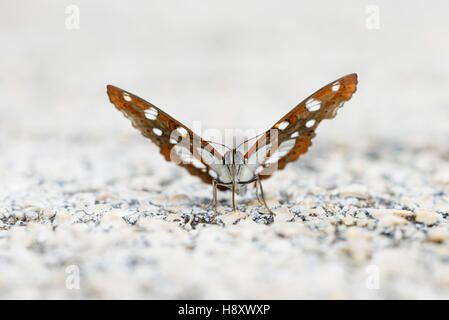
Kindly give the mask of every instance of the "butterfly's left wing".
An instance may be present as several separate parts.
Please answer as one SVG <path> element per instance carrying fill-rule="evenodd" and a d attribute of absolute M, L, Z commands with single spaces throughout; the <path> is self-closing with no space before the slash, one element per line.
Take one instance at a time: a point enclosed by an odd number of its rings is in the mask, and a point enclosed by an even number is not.
<path fill-rule="evenodd" d="M 119 110 L 132 122 L 132 125 L 140 131 L 142 135 L 148 138 L 159 147 L 161 153 L 167 161 L 172 161 L 185 168 L 193 175 L 200 177 L 203 182 L 210 183 L 218 176 L 227 179 L 231 178 L 226 176 L 227 172 L 223 170 L 223 156 L 209 144 L 187 127 L 160 109 L 148 102 L 131 93 L 114 86 L 108 84 L 107 92 L 111 102 Z"/>
<path fill-rule="evenodd" d="M 351 98 L 356 89 L 357 83 L 357 74 L 349 74 L 325 86 L 304 100 L 277 122 L 273 126 L 272 128 L 263 134 L 244 156 L 247 162 L 261 178 L 267 178 L 277 169 L 283 169 L 288 162 L 295 161 L 302 154 L 306 153 L 311 144 L 311 140 L 315 135 L 315 131 L 319 123 L 324 119 L 330 119 L 335 117 L 338 109 L 347 101 Z"/>

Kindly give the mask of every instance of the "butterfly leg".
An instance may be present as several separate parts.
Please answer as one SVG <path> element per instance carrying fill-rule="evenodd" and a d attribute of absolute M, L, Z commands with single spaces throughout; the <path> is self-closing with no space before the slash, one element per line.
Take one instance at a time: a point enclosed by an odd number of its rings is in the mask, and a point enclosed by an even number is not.
<path fill-rule="evenodd" d="M 215 202 L 216 200 L 214 199 L 215 189 L 216 188 L 215 183 L 216 183 L 214 179 L 212 182 L 213 190 L 213 195 L 209 203 L 205 205 L 202 206 L 203 209 L 207 209 L 212 206 Z"/>
<path fill-rule="evenodd" d="M 207 208 L 214 204 L 214 215 L 212 219 L 209 221 L 211 222 L 216 218 L 217 214 L 217 185 L 215 180 L 213 180 L 213 195 L 212 199 L 210 203 L 207 207 Z"/>
<path fill-rule="evenodd" d="M 271 215 L 275 216 L 275 214 L 268 206 L 265 200 L 264 195 L 263 189 L 260 179 L 258 179 L 257 182 L 259 184 L 262 198 L 264 206 L 265 206 L 268 211 Z"/>
<path fill-rule="evenodd" d="M 217 184 L 215 180 L 212 180 L 213 192 L 213 193 L 212 197 L 210 201 L 207 205 L 203 205 L 202 207 L 203 209 L 207 209 L 213 205 L 215 204 L 216 207 L 217 203 Z"/>
<path fill-rule="evenodd" d="M 261 200 L 259 196 L 259 191 L 258 180 L 256 180 L 255 183 L 255 189 L 256 189 L 255 191 L 257 199 L 260 204 L 264 205 L 264 204 Z"/>

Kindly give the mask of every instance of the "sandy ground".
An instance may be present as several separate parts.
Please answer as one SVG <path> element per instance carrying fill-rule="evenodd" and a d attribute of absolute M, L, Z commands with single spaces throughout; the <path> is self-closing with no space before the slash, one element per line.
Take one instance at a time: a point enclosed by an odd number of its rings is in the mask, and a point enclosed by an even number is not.
<path fill-rule="evenodd" d="M 139 2 L 74 1 L 80 12 L 80 29 L 68 30 L 66 24 L 68 3 L 22 1 L 0 3 L 0 37 L 3 49 L 0 55 L 0 298 L 381 298 L 449 298 L 449 147 L 447 84 L 449 80 L 448 45 L 443 41 L 449 29 L 446 1 L 434 1 L 432 7 L 406 2 L 345 2 L 323 1 L 307 5 L 288 0 L 281 6 L 272 2 L 229 1 L 223 4 L 194 1 L 152 1 L 144 6 Z M 190 127 L 201 121 L 202 129 L 267 129 L 300 100 L 328 82 L 351 72 L 359 73 L 360 88 L 335 119 L 322 124 L 308 154 L 267 180 L 264 185 L 269 204 L 277 214 L 273 220 L 255 200 L 254 189 L 238 199 L 238 213 L 230 214 L 230 192 L 220 192 L 219 218 L 209 223 L 212 212 L 201 208 L 211 197 L 211 188 L 163 159 L 153 145 L 142 137 L 108 101 L 104 87 L 110 82 L 151 101 Z M 379 26 L 372 29 L 371 9 L 374 4 L 379 12 Z"/>

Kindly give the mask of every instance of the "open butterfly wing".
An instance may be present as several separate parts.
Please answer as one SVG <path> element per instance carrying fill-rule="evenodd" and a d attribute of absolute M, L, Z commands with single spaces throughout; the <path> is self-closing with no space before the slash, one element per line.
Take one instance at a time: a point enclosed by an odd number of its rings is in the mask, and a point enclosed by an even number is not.
<path fill-rule="evenodd" d="M 212 178 L 210 170 L 212 170 L 219 174 L 220 165 L 222 162 L 222 155 L 217 151 L 207 142 L 203 140 L 190 129 L 169 115 L 150 103 L 128 92 L 114 86 L 108 84 L 107 91 L 110 100 L 115 106 L 119 110 L 132 122 L 132 125 L 140 131 L 142 135 L 152 140 L 159 148 L 161 153 L 167 161 L 172 161 L 187 169 L 191 174 L 199 177 L 203 182 L 212 183 Z"/>
<path fill-rule="evenodd" d="M 325 86 L 304 100 L 277 122 L 273 126 L 272 128 L 263 134 L 249 150 L 245 155 L 246 161 L 254 166 L 255 172 L 263 178 L 267 178 L 277 169 L 283 169 L 287 163 L 297 160 L 300 155 L 306 153 L 311 144 L 311 140 L 315 135 L 315 131 L 319 123 L 324 119 L 330 119 L 335 117 L 338 109 L 347 101 L 351 98 L 356 89 L 357 83 L 357 74 L 349 74 Z"/>

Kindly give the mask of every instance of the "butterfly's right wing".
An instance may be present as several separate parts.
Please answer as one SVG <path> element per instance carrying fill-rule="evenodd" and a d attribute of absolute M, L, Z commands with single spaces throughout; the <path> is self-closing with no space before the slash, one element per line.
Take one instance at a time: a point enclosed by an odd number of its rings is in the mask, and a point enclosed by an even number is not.
<path fill-rule="evenodd" d="M 295 161 L 301 155 L 306 153 L 311 144 L 311 140 L 315 135 L 315 131 L 320 122 L 325 119 L 330 119 L 335 117 L 338 109 L 347 101 L 351 98 L 357 87 L 357 74 L 349 74 L 332 82 L 320 89 L 300 103 L 282 118 L 274 124 L 272 128 L 263 134 L 249 150 L 245 155 L 248 167 L 252 168 L 254 173 L 262 178 L 268 178 L 277 169 L 283 169 L 288 162 Z"/>
<path fill-rule="evenodd" d="M 108 84 L 107 89 L 108 95 L 112 104 L 125 115 L 125 117 L 131 120 L 133 126 L 139 130 L 143 136 L 147 137 L 159 147 L 161 153 L 167 161 L 172 161 L 185 168 L 193 175 L 198 176 L 203 182 L 212 183 L 212 179 L 219 177 L 226 180 L 230 179 L 228 171 L 223 167 L 223 156 L 209 144 L 187 127 L 160 109 L 148 102 L 128 92 L 114 86 Z"/>

